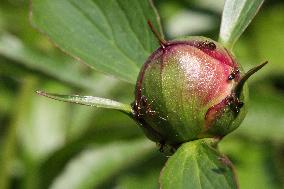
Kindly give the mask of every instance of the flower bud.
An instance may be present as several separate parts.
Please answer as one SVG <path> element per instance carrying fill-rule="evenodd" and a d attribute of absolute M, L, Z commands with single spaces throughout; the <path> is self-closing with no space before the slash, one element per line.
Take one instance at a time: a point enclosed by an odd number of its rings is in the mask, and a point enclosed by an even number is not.
<path fill-rule="evenodd" d="M 262 65 L 245 74 L 242 68 L 228 50 L 218 43 L 210 39 L 202 37 L 192 37 L 168 42 L 161 42 L 161 47 L 156 50 L 148 59 L 143 66 L 141 70 L 137 81 L 133 106 L 134 117 L 140 124 L 146 135 L 152 140 L 164 144 L 168 144 L 174 146 L 189 141 L 206 137 L 222 137 L 236 129 L 245 117 L 248 97 L 248 92 L 245 84 L 245 80 L 264 65 Z"/>

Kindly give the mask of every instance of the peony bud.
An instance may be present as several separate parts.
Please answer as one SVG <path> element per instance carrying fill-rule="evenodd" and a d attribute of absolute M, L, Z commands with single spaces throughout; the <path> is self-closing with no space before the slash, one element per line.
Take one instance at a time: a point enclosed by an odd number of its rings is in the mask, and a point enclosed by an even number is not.
<path fill-rule="evenodd" d="M 145 133 L 151 140 L 172 146 L 177 146 L 182 143 L 206 137 L 223 137 L 237 128 L 245 117 L 248 98 L 246 85 L 244 84 L 248 77 L 265 65 L 263 64 L 253 69 L 246 74 L 230 52 L 220 44 L 210 39 L 203 37 L 190 37 L 183 39 L 167 42 L 160 40 L 161 46 L 150 56 L 141 69 L 137 82 L 133 107 L 134 117 L 140 124 Z"/>

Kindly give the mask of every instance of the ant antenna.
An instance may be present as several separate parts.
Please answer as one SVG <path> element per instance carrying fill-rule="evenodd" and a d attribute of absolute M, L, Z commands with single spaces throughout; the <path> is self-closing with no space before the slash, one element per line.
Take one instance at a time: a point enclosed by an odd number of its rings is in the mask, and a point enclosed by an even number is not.
<path fill-rule="evenodd" d="M 150 20 L 147 21 L 147 22 L 151 30 L 155 36 L 158 40 L 162 48 L 164 49 L 168 44 L 166 40 L 162 38 L 158 31 L 155 29 Z"/>

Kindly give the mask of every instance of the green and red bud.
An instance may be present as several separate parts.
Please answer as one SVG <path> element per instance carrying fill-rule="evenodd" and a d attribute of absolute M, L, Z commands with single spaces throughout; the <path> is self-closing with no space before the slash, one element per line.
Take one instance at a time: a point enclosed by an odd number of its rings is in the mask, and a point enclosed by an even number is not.
<path fill-rule="evenodd" d="M 189 141 L 206 137 L 222 137 L 236 129 L 245 117 L 247 100 L 248 100 L 245 80 L 264 65 L 259 66 L 246 74 L 230 52 L 220 44 L 210 39 L 202 37 L 191 37 L 168 42 L 161 41 L 161 46 L 150 56 L 141 69 L 137 82 L 133 107 L 134 117 L 140 124 L 146 135 L 152 140 L 164 144 L 168 144 L 174 146 Z"/>

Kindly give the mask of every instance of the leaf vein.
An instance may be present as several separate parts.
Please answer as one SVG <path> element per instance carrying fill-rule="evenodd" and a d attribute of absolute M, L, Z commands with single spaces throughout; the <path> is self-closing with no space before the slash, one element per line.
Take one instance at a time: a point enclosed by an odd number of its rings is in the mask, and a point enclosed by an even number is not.
<path fill-rule="evenodd" d="M 116 1 L 119 7 L 122 11 L 127 21 L 129 27 L 134 35 L 132 36 L 135 36 L 136 39 L 141 46 L 143 50 L 144 48 L 145 53 L 149 54 L 150 53 L 146 51 L 146 47 L 144 47 L 142 43 L 137 35 L 137 34 L 134 30 L 130 23 L 129 19 L 127 19 L 127 16 L 120 3 L 118 2 L 120 1 Z M 146 16 L 142 13 L 142 14 L 144 17 Z M 140 7 L 139 5 L 138 7 Z"/>
<path fill-rule="evenodd" d="M 131 63 L 135 65 L 137 68 L 137 65 L 134 60 L 127 55 L 121 48 L 117 45 L 116 40 L 111 41 L 108 37 L 106 37 L 104 33 L 97 28 L 96 25 L 90 17 L 84 13 L 84 12 L 81 8 L 77 6 L 71 1 L 68 1 L 77 9 L 78 9 L 79 13 L 80 11 L 81 13 L 91 24 L 95 26 L 94 29 L 95 27 L 97 31 L 102 34 L 102 35 L 110 45 L 117 49 L 120 53 L 122 55 Z M 111 28 L 111 32 L 113 33 L 113 29 L 110 24 L 107 18 L 106 17 L 104 12 L 102 11 L 103 15 L 107 21 L 108 23 Z M 91 2 L 93 2 L 97 5 L 94 1 Z M 101 8 L 99 9 L 103 10 Z"/>

